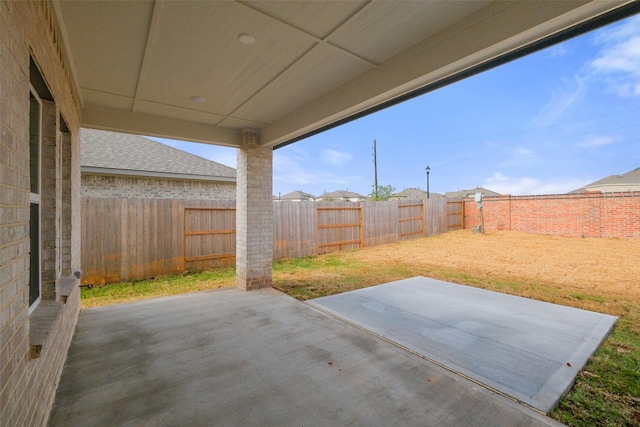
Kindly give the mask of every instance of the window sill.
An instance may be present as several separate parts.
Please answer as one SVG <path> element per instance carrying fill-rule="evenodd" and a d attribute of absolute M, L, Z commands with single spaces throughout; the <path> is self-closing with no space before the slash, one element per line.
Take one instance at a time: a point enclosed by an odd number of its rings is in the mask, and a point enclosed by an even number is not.
<path fill-rule="evenodd" d="M 67 299 L 71 294 L 74 288 L 79 285 L 79 280 L 74 276 L 70 277 L 64 277 L 60 278 L 59 283 L 59 294 L 60 298 L 59 298 L 62 303 L 66 303 Z"/>
<path fill-rule="evenodd" d="M 75 277 L 65 277 L 60 279 L 59 284 L 59 295 L 60 301 L 41 301 L 29 316 L 29 340 L 30 358 L 35 359 L 39 358 L 48 337 L 55 326 L 60 315 L 69 296 L 75 287 L 79 285 L 79 280 Z"/>

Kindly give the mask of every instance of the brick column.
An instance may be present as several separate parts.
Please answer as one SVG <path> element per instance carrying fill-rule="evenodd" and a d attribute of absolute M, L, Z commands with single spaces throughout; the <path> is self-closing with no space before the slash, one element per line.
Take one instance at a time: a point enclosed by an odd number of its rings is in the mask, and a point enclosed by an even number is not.
<path fill-rule="evenodd" d="M 263 147 L 259 145 L 259 134 L 247 130 L 242 133 L 242 146 L 238 151 L 236 213 L 236 285 L 243 290 L 250 290 L 271 287 L 272 281 L 273 239 L 272 164 L 273 151 L 271 147 Z"/>

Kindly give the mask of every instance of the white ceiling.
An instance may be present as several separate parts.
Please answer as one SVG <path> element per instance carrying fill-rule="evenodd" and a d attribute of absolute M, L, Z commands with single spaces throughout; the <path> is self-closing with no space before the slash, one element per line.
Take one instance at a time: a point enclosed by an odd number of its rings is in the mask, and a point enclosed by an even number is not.
<path fill-rule="evenodd" d="M 626 4 L 629 0 L 553 1 L 361 1 L 81 1 L 53 0 L 81 101 L 83 126 L 109 130 L 235 146 L 239 146 L 241 129 L 250 128 L 261 131 L 261 144 L 277 146 L 453 76 Z M 248 33 L 255 38 L 254 44 L 242 44 L 237 36 Z M 201 103 L 191 102 L 192 95 L 206 99 Z"/>

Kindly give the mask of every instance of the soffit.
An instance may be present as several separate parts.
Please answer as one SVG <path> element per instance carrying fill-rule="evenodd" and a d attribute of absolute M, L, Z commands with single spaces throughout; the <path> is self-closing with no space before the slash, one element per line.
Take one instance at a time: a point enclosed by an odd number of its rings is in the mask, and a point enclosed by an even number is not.
<path fill-rule="evenodd" d="M 422 1 L 400 2 L 374 1 L 291 1 L 285 2 L 239 1 L 192 2 L 188 1 L 53 1 L 81 102 L 83 126 L 94 128 L 236 146 L 240 145 L 242 128 L 258 129 L 263 144 L 275 146 L 465 70 L 615 8 L 627 1 L 583 1 L 509 2 L 484 0 L 470 1 Z M 238 41 L 239 34 L 251 34 L 256 40 L 249 46 Z M 192 103 L 191 96 L 203 97 L 206 102 Z"/>

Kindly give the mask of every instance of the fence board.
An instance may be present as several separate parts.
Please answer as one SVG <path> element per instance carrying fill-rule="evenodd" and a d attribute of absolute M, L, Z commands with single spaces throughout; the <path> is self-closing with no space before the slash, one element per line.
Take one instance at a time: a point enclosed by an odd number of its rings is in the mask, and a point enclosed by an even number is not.
<path fill-rule="evenodd" d="M 460 200 L 447 201 L 447 230 L 456 230 L 464 228 L 464 201 Z"/>
<path fill-rule="evenodd" d="M 447 224 L 447 198 L 441 197 L 433 198 L 425 200 L 425 236 L 432 236 L 444 233 L 448 231 Z"/>
<path fill-rule="evenodd" d="M 235 217 L 233 201 L 195 201 L 156 199 L 82 199 L 82 264 L 85 283 L 107 283 L 179 273 L 188 269 L 205 269 L 224 264 L 232 264 L 235 251 Z M 388 243 L 420 236 L 420 226 L 426 236 L 446 232 L 446 199 L 426 200 L 352 203 L 348 202 L 274 202 L 273 236 L 274 240 L 274 259 L 291 258 Z M 424 215 L 419 211 L 424 202 Z M 418 220 L 421 214 L 425 221 Z"/>
<path fill-rule="evenodd" d="M 365 238 L 365 246 L 372 246 L 396 242 L 399 240 L 398 235 L 398 200 L 383 202 L 362 202 L 363 212 L 363 223 Z"/>
<path fill-rule="evenodd" d="M 306 256 L 315 254 L 316 246 L 316 234 L 315 230 L 316 218 L 316 204 L 312 202 L 274 202 L 274 227 L 273 231 L 274 243 L 274 259 L 293 258 Z"/>

